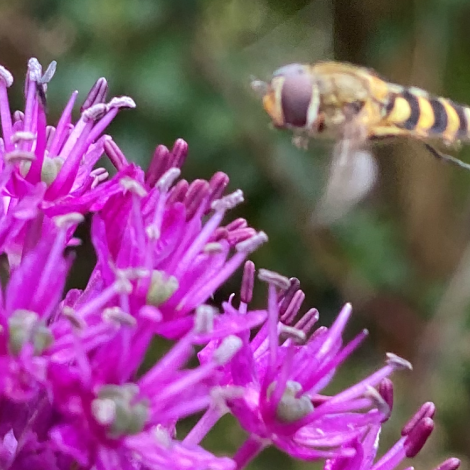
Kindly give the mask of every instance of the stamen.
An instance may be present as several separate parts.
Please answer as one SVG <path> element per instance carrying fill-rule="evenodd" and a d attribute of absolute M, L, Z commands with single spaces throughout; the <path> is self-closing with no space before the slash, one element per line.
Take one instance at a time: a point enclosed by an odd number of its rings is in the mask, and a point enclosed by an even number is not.
<path fill-rule="evenodd" d="M 412 364 L 408 361 L 392 353 L 387 353 L 386 355 L 387 359 L 386 363 L 392 366 L 397 370 L 413 370 Z"/>
<path fill-rule="evenodd" d="M 249 239 L 239 243 L 235 246 L 236 252 L 242 252 L 248 254 L 252 253 L 256 250 L 263 244 L 268 241 L 268 237 L 265 232 L 261 231 Z"/>
<path fill-rule="evenodd" d="M 290 302 L 282 315 L 280 312 L 280 319 L 284 324 L 290 324 L 298 313 L 303 302 L 305 298 L 305 293 L 301 290 L 297 290 L 292 298 L 291 302 Z M 284 305 L 284 302 L 281 304 Z"/>
<path fill-rule="evenodd" d="M 87 109 L 92 106 L 99 103 L 104 103 L 108 89 L 108 84 L 105 78 L 101 76 L 95 83 L 90 90 L 81 107 L 79 112 L 83 113 Z"/>
<path fill-rule="evenodd" d="M 115 306 L 116 307 L 109 307 L 103 310 L 102 316 L 103 320 L 115 322 L 122 325 L 133 327 L 137 325 L 136 319 L 130 314 L 126 312 L 119 307 Z"/>
<path fill-rule="evenodd" d="M 209 182 L 210 189 L 210 193 L 208 199 L 208 206 L 207 211 L 211 209 L 212 202 L 218 200 L 222 195 L 225 189 L 229 182 L 229 177 L 225 173 L 221 172 L 217 172 L 212 177 Z"/>
<path fill-rule="evenodd" d="M 204 180 L 199 179 L 194 181 L 190 185 L 187 192 L 184 202 L 186 206 L 186 220 L 189 220 L 195 215 L 201 204 L 201 203 L 209 193 L 209 183 Z"/>
<path fill-rule="evenodd" d="M 254 284 L 255 266 L 253 262 L 249 260 L 245 263 L 242 281 L 240 294 L 240 298 L 243 303 L 248 304 L 251 302 L 253 294 Z"/>
<path fill-rule="evenodd" d="M 167 147 L 163 145 L 160 145 L 156 147 L 155 151 L 148 168 L 145 174 L 145 182 L 151 187 L 155 184 L 160 177 L 171 165 L 171 154 Z"/>
<path fill-rule="evenodd" d="M 106 113 L 107 112 L 107 108 L 106 104 L 100 103 L 98 103 L 85 110 L 82 114 L 82 116 L 85 121 L 89 120 L 90 121 L 95 121 L 102 118 Z"/>
<path fill-rule="evenodd" d="M 61 229 L 64 230 L 79 224 L 84 221 L 84 216 L 79 213 L 70 213 L 63 215 L 54 217 L 53 220 L 56 226 Z"/>
<path fill-rule="evenodd" d="M 425 402 L 420 408 L 416 414 L 403 426 L 401 434 L 403 436 L 410 434 L 410 433 L 422 419 L 427 418 L 433 418 L 435 413 L 435 406 L 433 402 Z"/>
<path fill-rule="evenodd" d="M 127 160 L 123 153 L 115 142 L 111 139 L 106 139 L 104 143 L 104 149 L 106 154 L 116 169 L 119 170 L 124 167 L 128 164 Z"/>
<path fill-rule="evenodd" d="M 28 78 L 29 80 L 34 82 L 38 82 L 41 80 L 42 72 L 42 67 L 39 62 L 36 58 L 30 58 L 28 62 Z"/>
<path fill-rule="evenodd" d="M 120 183 L 123 188 L 141 198 L 146 196 L 147 192 L 143 186 L 135 180 L 129 177 L 125 177 L 120 180 Z"/>
<path fill-rule="evenodd" d="M 2 80 L 8 89 L 12 85 L 14 81 L 13 75 L 5 68 L 6 67 L 0 66 L 0 67 L 0 80 Z"/>
<path fill-rule="evenodd" d="M 238 230 L 236 229 L 246 228 L 248 225 L 246 219 L 242 218 L 238 218 L 226 225 L 225 228 L 227 231 Z"/>
<path fill-rule="evenodd" d="M 108 108 L 134 108 L 137 106 L 136 105 L 135 101 L 131 98 L 127 96 L 121 96 L 119 97 L 115 97 L 111 99 L 108 103 Z"/>
<path fill-rule="evenodd" d="M 280 316 L 283 316 L 291 302 L 295 294 L 300 288 L 300 281 L 295 277 L 289 279 L 290 283 L 290 287 L 284 292 L 282 294 L 279 307 Z"/>
<path fill-rule="evenodd" d="M 168 197 L 168 204 L 170 205 L 174 204 L 178 202 L 183 202 L 187 194 L 188 188 L 189 190 L 189 183 L 184 178 L 183 180 L 179 180 L 176 184 L 172 189 Z"/>
<path fill-rule="evenodd" d="M 173 167 L 168 170 L 160 177 L 156 183 L 156 187 L 162 192 L 168 192 L 173 185 L 176 180 L 180 177 L 181 171 L 179 168 Z"/>
<path fill-rule="evenodd" d="M 34 133 L 26 131 L 16 131 L 11 137 L 11 141 L 14 145 L 15 144 L 22 141 L 33 141 L 36 139 L 36 135 Z"/>
<path fill-rule="evenodd" d="M 288 278 L 277 273 L 266 269 L 260 268 L 258 274 L 258 279 L 264 282 L 275 285 L 277 287 L 282 290 L 286 290 L 290 287 L 290 282 Z"/>
<path fill-rule="evenodd" d="M 237 190 L 232 193 L 220 199 L 216 200 L 211 204 L 211 208 L 216 211 L 226 211 L 232 209 L 244 201 L 243 194 L 242 190 Z"/>
<path fill-rule="evenodd" d="M 404 448 L 406 457 L 411 458 L 415 457 L 420 451 L 424 445 L 431 434 L 434 428 L 434 421 L 430 418 L 426 417 L 418 422 L 417 424 L 408 435 L 404 443 Z"/>
<path fill-rule="evenodd" d="M 188 153 L 188 146 L 187 142 L 179 138 L 175 142 L 172 148 L 171 153 L 172 157 L 171 166 L 182 168 L 180 167 L 183 165 Z"/>
<path fill-rule="evenodd" d="M 5 153 L 3 158 L 4 158 L 5 163 L 16 164 L 16 163 L 27 162 L 33 162 L 36 158 L 35 154 L 31 152 L 19 150 L 13 150 L 13 151 Z"/>
<path fill-rule="evenodd" d="M 455 458 L 450 458 L 443 462 L 437 467 L 433 470 L 457 470 L 460 466 L 461 462 L 459 459 Z"/>
<path fill-rule="evenodd" d="M 390 379 L 386 378 L 380 382 L 380 383 L 378 387 L 378 391 L 387 404 L 391 411 L 393 409 L 394 397 L 394 393 L 393 384 Z"/>

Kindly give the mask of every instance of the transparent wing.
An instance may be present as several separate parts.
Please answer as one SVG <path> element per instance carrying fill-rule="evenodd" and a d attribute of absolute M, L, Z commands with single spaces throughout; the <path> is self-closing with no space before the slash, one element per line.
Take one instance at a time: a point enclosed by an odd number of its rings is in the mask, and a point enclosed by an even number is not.
<path fill-rule="evenodd" d="M 313 223 L 318 226 L 330 225 L 346 214 L 369 193 L 377 179 L 378 173 L 378 167 L 375 159 L 366 143 L 365 133 L 352 122 L 348 126 L 343 139 L 338 142 L 334 147 L 324 192 L 313 214 Z"/>

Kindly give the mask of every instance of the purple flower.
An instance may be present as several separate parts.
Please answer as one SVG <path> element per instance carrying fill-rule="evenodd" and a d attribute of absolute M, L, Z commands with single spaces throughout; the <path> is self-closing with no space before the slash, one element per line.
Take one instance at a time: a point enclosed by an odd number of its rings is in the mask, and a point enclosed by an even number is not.
<path fill-rule="evenodd" d="M 340 456 L 327 460 L 323 470 L 392 470 L 398 466 L 405 458 L 413 458 L 418 454 L 428 439 L 434 428 L 433 418 L 435 411 L 435 407 L 432 401 L 424 404 L 402 429 L 401 437 L 394 446 L 379 459 L 375 461 L 378 448 L 380 429 L 380 425 L 372 426 L 362 438 L 357 440 L 354 444 L 356 452 L 353 456 Z M 437 467 L 435 470 L 456 470 L 460 465 L 460 461 L 455 458 L 450 458 Z"/>
<path fill-rule="evenodd" d="M 7 92 L 13 81 L 13 77 L 5 68 L 0 66 L 0 114 L 2 130 L 2 138 L 0 142 L 0 188 L 2 192 L 2 210 L 0 214 L 0 245 L 10 256 L 10 263 L 16 263 L 24 246 L 28 244 L 24 234 L 33 219 L 47 231 L 52 224 L 52 216 L 73 212 L 86 213 L 100 208 L 110 195 L 123 189 L 113 182 L 102 184 L 109 176 L 104 168 L 93 168 L 104 152 L 104 144 L 109 137 L 101 134 L 121 108 L 134 107 L 134 102 L 128 97 L 114 98 L 105 104 L 107 85 L 105 78 L 98 80 L 90 92 L 81 109 L 81 117 L 76 123 L 72 123 L 72 111 L 78 92 L 74 92 L 66 106 L 56 127 L 46 124 L 46 94 L 48 83 L 56 70 L 54 61 L 43 74 L 39 61 L 33 58 L 29 60 L 26 82 L 26 102 L 24 112 L 17 111 L 11 115 Z M 125 173 L 132 175 L 133 167 L 127 167 Z M 72 226 L 69 232 L 69 239 L 74 231 Z"/>
<path fill-rule="evenodd" d="M 331 381 L 337 369 L 359 345 L 367 334 L 364 330 L 350 342 L 343 346 L 342 333 L 352 310 L 349 304 L 344 307 L 330 328 L 321 327 L 311 334 L 312 328 L 318 319 L 318 313 L 314 308 L 305 313 L 295 325 L 290 327 L 304 298 L 297 279 L 289 279 L 265 270 L 260 270 L 259 277 L 269 284 L 267 321 L 253 339 L 246 334 L 240 336 L 244 345 L 231 362 L 225 365 L 220 385 L 231 388 L 235 394 L 227 399 L 227 408 L 237 419 L 250 436 L 234 457 L 241 469 L 264 448 L 272 444 L 294 457 L 309 460 L 341 455 L 350 456 L 355 454 L 354 443 L 368 432 L 369 426 L 378 426 L 389 417 L 392 404 L 390 387 L 384 387 L 384 381 L 394 370 L 411 367 L 408 362 L 389 353 L 386 365 L 373 374 L 334 396 L 325 396 L 320 393 Z M 254 264 L 246 262 L 240 305 L 237 310 L 230 302 L 224 305 L 225 315 L 235 318 L 245 317 L 254 282 Z M 220 407 L 209 409 L 202 421 L 206 427 L 220 417 Z M 199 355 L 202 364 L 209 360 L 218 342 L 212 342 Z M 202 424 L 188 439 L 192 442 L 198 442 L 207 430 Z"/>
<path fill-rule="evenodd" d="M 162 320 L 153 331 L 169 338 L 178 338 L 192 328 L 194 318 L 189 314 L 211 297 L 218 287 L 224 283 L 246 259 L 248 255 L 267 239 L 266 235 L 249 227 L 244 219 L 238 219 L 224 226 L 222 222 L 228 211 L 244 200 L 240 190 L 222 197 L 229 178 L 223 173 L 216 173 L 210 181 L 197 180 L 190 184 L 185 180 L 176 181 L 180 174 L 178 166 L 183 162 L 187 151 L 187 144 L 179 139 L 171 152 L 164 146 L 158 146 L 147 174 L 137 168 L 134 178 L 127 176 L 119 180 L 124 192 L 112 195 L 94 219 L 92 233 L 98 256 L 98 264 L 92 276 L 93 282 L 107 287 L 114 283 L 118 273 L 127 273 L 132 276 L 133 294 L 129 299 L 128 311 L 135 315 L 144 307 Z M 105 145 L 107 153 L 120 171 L 129 166 L 122 153 L 113 141 L 108 140 Z"/>
<path fill-rule="evenodd" d="M 134 102 L 125 96 L 104 104 L 107 87 L 105 79 L 98 80 L 83 104 L 81 118 L 72 126 L 71 113 L 77 93 L 73 94 L 56 128 L 46 125 L 46 90 L 55 68 L 54 63 L 43 73 L 36 59 L 30 59 L 27 79 L 25 112 L 11 115 L 6 91 L 13 77 L 0 67 L 0 116 L 2 125 L 0 187 L 3 209 L 0 213 L 0 253 L 6 254 L 10 270 L 8 283 L 0 291 L 0 468 L 6 470 L 240 470 L 264 448 L 272 444 L 297 459 L 327 459 L 326 470 L 391 470 L 403 457 L 416 455 L 432 429 L 433 406 L 427 404 L 403 430 L 403 436 L 396 446 L 374 465 L 377 436 L 383 422 L 389 418 L 393 402 L 393 387 L 387 376 L 409 363 L 389 353 L 386 366 L 332 397 L 322 394 L 337 369 L 367 336 L 365 330 L 345 345 L 341 336 L 352 310 L 347 304 L 331 327 L 312 330 L 319 316 L 314 308 L 295 321 L 304 297 L 297 281 L 260 269 L 259 278 L 269 284 L 267 309 L 249 310 L 256 268 L 246 257 L 268 238 L 250 227 L 244 218 L 225 223 L 228 211 L 244 200 L 240 190 L 224 196 L 229 177 L 217 172 L 209 181 L 180 179 L 180 168 L 187 155 L 187 144 L 179 139 L 171 150 L 159 145 L 146 172 L 128 161 L 114 141 L 102 132 L 121 107 L 132 107 Z M 62 292 L 73 259 L 73 232 L 87 212 L 93 212 L 91 234 L 97 256 L 96 266 L 85 289 Z M 233 414 L 249 436 L 233 458 L 214 455 L 199 444 L 218 419 L 227 411 Z M 232 297 L 219 309 L 210 303 L 214 293 L 245 261 L 245 268 L 238 309 Z M 176 340 L 169 351 L 143 370 L 142 363 L 152 340 L 164 337 Z M 204 416 L 182 441 L 176 431 L 180 421 L 197 413 Z M 115 166 L 118 174 L 108 180 L 108 172 L 93 167 L 104 152 Z M 450 459 L 439 470 L 455 470 L 457 461 Z M 189 365 L 196 348 L 200 349 L 198 366 Z"/>

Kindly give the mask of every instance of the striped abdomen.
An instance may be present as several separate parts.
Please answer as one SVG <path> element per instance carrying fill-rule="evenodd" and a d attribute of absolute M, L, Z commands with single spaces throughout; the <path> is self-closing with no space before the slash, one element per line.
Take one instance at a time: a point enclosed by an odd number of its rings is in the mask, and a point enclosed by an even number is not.
<path fill-rule="evenodd" d="M 470 108 L 455 103 L 448 99 L 429 95 L 423 90 L 411 87 L 412 88 L 403 88 L 400 92 L 390 93 L 384 116 L 386 122 L 420 137 L 439 137 L 448 142 L 470 138 L 469 124 L 470 120 Z"/>

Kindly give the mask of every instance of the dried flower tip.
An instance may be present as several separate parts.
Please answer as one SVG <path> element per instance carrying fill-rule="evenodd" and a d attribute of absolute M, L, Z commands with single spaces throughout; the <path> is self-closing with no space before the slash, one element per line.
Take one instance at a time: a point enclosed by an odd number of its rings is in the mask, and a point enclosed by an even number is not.
<path fill-rule="evenodd" d="M 253 252 L 257 249 L 263 244 L 268 241 L 268 237 L 265 232 L 261 231 L 249 239 L 238 243 L 234 248 L 239 252 L 243 252 L 249 254 Z"/>
<path fill-rule="evenodd" d="M 408 361 L 392 353 L 388 353 L 386 354 L 387 360 L 387 364 L 391 365 L 397 370 L 405 370 L 403 369 L 413 370 L 412 364 Z"/>
<path fill-rule="evenodd" d="M 108 103 L 107 107 L 110 108 L 133 108 L 137 107 L 135 101 L 131 98 L 127 96 L 122 96 L 118 97 L 115 97 L 111 99 Z"/>
<path fill-rule="evenodd" d="M 169 299 L 177 290 L 179 286 L 178 280 L 173 276 L 168 276 L 164 271 L 154 270 L 151 276 L 151 280 L 149 289 L 147 293 L 147 303 L 153 306 L 158 307 Z"/>
<path fill-rule="evenodd" d="M 406 457 L 411 458 L 415 457 L 420 451 L 426 442 L 432 432 L 434 428 L 434 421 L 430 418 L 425 418 L 421 420 L 417 424 L 408 435 L 404 443 L 404 448 Z"/>
<path fill-rule="evenodd" d="M 252 300 L 254 284 L 255 266 L 256 265 L 250 260 L 245 263 L 241 287 L 240 296 L 242 303 L 249 304 Z"/>
<path fill-rule="evenodd" d="M 129 177 L 125 177 L 120 180 L 120 182 L 121 186 L 126 190 L 138 196 L 139 197 L 145 197 L 147 194 L 147 192 L 143 186 L 135 180 Z"/>
<path fill-rule="evenodd" d="M 16 131 L 11 137 L 11 142 L 15 144 L 22 141 L 33 141 L 36 139 L 36 135 L 34 133 L 26 131 Z"/>
<path fill-rule="evenodd" d="M 218 313 L 217 309 L 211 306 L 207 305 L 201 305 L 196 308 L 196 313 L 194 321 L 194 328 L 195 332 L 201 334 L 206 333 L 210 333 L 213 331 L 214 321 L 215 317 Z"/>
<path fill-rule="evenodd" d="M 53 220 L 56 226 L 61 229 L 66 229 L 73 226 L 83 222 L 84 218 L 82 214 L 75 212 L 71 212 L 73 213 L 66 214 L 59 216 L 54 217 Z"/>
<path fill-rule="evenodd" d="M 232 209 L 244 201 L 243 193 L 241 190 L 237 190 L 232 193 L 220 199 L 216 200 L 211 204 L 211 208 L 216 211 L 224 211 Z"/>
<path fill-rule="evenodd" d="M 281 323 L 279 332 L 279 336 L 281 340 L 287 339 L 291 339 L 297 344 L 304 344 L 306 341 L 306 336 L 305 332 L 294 327 L 288 326 Z"/>
<path fill-rule="evenodd" d="M 107 110 L 107 105 L 102 103 L 98 103 L 94 105 L 85 110 L 82 114 L 84 120 L 90 120 L 94 121 L 99 119 L 101 118 L 106 114 Z"/>
<path fill-rule="evenodd" d="M 387 420 L 390 416 L 392 410 L 388 404 L 384 399 L 377 389 L 376 389 L 368 385 L 366 393 L 365 392 L 364 396 L 371 399 L 374 403 L 375 407 L 384 417 L 383 421 Z"/>
<path fill-rule="evenodd" d="M 403 427 L 401 433 L 402 437 L 408 435 L 421 420 L 425 418 L 433 418 L 436 410 L 435 406 L 433 402 L 425 402 L 415 414 Z"/>
<path fill-rule="evenodd" d="M 286 290 L 290 287 L 290 282 L 288 278 L 277 273 L 266 269 L 260 269 L 258 275 L 258 279 L 262 281 L 267 283 L 272 284 L 282 290 Z"/>
<path fill-rule="evenodd" d="M 5 163 L 10 163 L 12 164 L 24 162 L 31 162 L 37 159 L 34 153 L 26 151 L 17 150 L 13 150 L 13 151 L 5 153 L 4 155 L 4 159 Z"/>
<path fill-rule="evenodd" d="M 298 396 L 302 390 L 302 386 L 298 382 L 292 381 L 288 381 L 276 410 L 276 416 L 280 422 L 291 423 L 295 422 L 311 413 L 315 409 L 309 397 L 305 395 Z M 268 388 L 268 396 L 272 395 L 277 384 L 274 381 Z"/>
<path fill-rule="evenodd" d="M 13 76 L 5 67 L 1 66 L 0 67 L 0 79 L 5 83 L 6 87 L 10 87 L 13 83 L 14 79 Z"/>
<path fill-rule="evenodd" d="M 111 307 L 103 309 L 102 318 L 106 321 L 115 322 L 121 325 L 130 326 L 132 327 L 136 325 L 136 319 L 130 314 L 124 311 L 120 307 L 114 306 L 116 307 Z"/>
<path fill-rule="evenodd" d="M 33 81 L 34 82 L 40 82 L 42 74 L 42 67 L 38 60 L 35 58 L 31 58 L 28 62 L 28 74 L 29 80 Z"/>
<path fill-rule="evenodd" d="M 223 339 L 220 345 L 214 352 L 213 358 L 217 364 L 221 365 L 225 364 L 230 361 L 241 348 L 242 348 L 243 344 L 242 340 L 237 336 L 233 335 L 229 335 Z"/>
<path fill-rule="evenodd" d="M 84 101 L 80 109 L 80 113 L 84 111 L 90 107 L 96 104 L 104 102 L 108 89 L 108 84 L 105 78 L 101 76 L 95 83 L 92 87 Z"/>
<path fill-rule="evenodd" d="M 72 325 L 76 328 L 81 330 L 85 329 L 87 325 L 83 318 L 78 316 L 76 312 L 73 308 L 66 306 L 62 308 L 62 315 L 69 320 Z"/>
<path fill-rule="evenodd" d="M 461 462 L 459 459 L 455 458 L 450 458 L 443 462 L 437 467 L 433 470 L 457 470 L 460 466 Z"/>
<path fill-rule="evenodd" d="M 223 252 L 223 247 L 220 243 L 216 242 L 209 242 L 204 246 L 203 251 L 205 253 L 209 255 L 219 254 Z"/>
<path fill-rule="evenodd" d="M 39 81 L 39 83 L 44 84 L 46 84 L 50 82 L 54 75 L 56 71 L 57 63 L 56 61 L 52 61 L 48 66 L 45 72 L 42 76 Z"/>
<path fill-rule="evenodd" d="M 156 183 L 156 187 L 162 192 L 167 192 L 174 183 L 179 177 L 182 171 L 178 168 L 174 167 L 168 170 L 160 177 Z"/>

